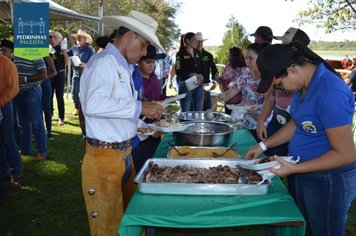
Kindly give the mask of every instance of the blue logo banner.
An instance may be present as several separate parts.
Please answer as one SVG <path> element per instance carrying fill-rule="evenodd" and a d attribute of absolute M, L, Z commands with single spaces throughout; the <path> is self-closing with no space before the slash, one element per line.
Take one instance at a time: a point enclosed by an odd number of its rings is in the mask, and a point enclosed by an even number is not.
<path fill-rule="evenodd" d="M 15 56 L 23 58 L 30 60 L 33 60 L 45 57 L 49 55 L 49 3 L 14 3 L 14 20 L 13 24 L 14 30 L 14 45 L 15 47 L 14 52 Z"/>

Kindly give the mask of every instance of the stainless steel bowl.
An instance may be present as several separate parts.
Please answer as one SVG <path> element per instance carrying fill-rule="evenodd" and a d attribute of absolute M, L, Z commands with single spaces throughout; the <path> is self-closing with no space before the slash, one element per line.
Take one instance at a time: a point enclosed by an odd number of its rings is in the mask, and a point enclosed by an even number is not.
<path fill-rule="evenodd" d="M 181 132 L 173 132 L 173 137 L 176 144 L 181 146 L 185 145 L 192 146 L 227 146 L 232 138 L 233 131 L 235 130 L 233 126 L 225 123 L 219 122 L 206 121 L 204 122 L 182 122 L 186 124 L 189 123 L 193 124 L 189 126 L 183 131 Z"/>
<path fill-rule="evenodd" d="M 188 121 L 209 121 L 206 119 L 205 112 L 203 111 L 192 111 L 188 112 L 182 112 L 178 113 L 178 118 L 181 122 Z M 231 118 L 231 116 L 227 114 L 218 112 L 213 112 L 214 117 L 213 121 L 224 122 L 228 122 Z"/>

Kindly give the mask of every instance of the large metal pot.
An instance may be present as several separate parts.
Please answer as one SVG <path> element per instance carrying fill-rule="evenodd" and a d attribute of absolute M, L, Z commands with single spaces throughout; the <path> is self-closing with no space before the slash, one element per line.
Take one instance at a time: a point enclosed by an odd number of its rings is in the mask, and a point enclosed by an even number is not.
<path fill-rule="evenodd" d="M 190 111 L 188 112 L 182 112 L 178 113 L 178 117 L 179 121 L 183 122 L 186 121 L 208 121 L 206 118 L 205 112 L 203 111 Z M 228 122 L 231 118 L 231 116 L 227 114 L 218 112 L 213 112 L 214 117 L 213 121 L 222 122 Z"/>
<path fill-rule="evenodd" d="M 184 131 L 180 132 L 173 132 L 173 137 L 177 145 L 198 146 L 227 146 L 232 138 L 233 131 L 235 130 L 233 126 L 225 123 L 219 122 L 206 121 L 204 122 L 182 122 L 185 124 L 190 123 L 193 125 L 188 126 Z"/>

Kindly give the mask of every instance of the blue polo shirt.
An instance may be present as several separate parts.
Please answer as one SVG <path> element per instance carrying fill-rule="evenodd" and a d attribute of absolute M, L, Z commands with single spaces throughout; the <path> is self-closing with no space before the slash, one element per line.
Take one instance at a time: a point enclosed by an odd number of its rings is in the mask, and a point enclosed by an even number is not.
<path fill-rule="evenodd" d="M 354 101 L 352 92 L 342 79 L 326 68 L 323 63 L 319 63 L 306 91 L 304 98 L 301 99 L 301 92 L 295 92 L 291 105 L 290 112 L 296 126 L 296 130 L 289 144 L 289 154 L 295 156 L 300 156 L 302 161 L 313 159 L 324 154 L 332 149 L 328 140 L 326 133 L 326 129 L 352 124 L 354 109 Z"/>

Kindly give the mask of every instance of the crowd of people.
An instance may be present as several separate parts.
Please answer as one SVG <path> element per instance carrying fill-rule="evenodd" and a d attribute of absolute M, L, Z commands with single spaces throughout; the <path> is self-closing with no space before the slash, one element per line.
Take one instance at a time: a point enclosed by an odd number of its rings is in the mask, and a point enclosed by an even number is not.
<path fill-rule="evenodd" d="M 146 160 L 152 157 L 161 139 L 162 133 L 151 129 L 147 124 L 160 120 L 165 108 L 161 102 L 166 96 L 165 88 L 174 86 L 179 94 L 187 94 L 180 101 L 180 111 L 202 111 L 212 109 L 211 90 L 218 86 L 221 92 L 218 96 L 219 101 L 225 104 L 225 113 L 234 115 L 226 105 L 233 104 L 247 105 L 251 107 L 240 121 L 259 144 L 250 148 L 246 155 L 246 159 L 257 158 L 262 154 L 275 155 L 282 167 L 271 171 L 281 177 L 288 176 L 288 189 L 306 220 L 306 235 L 344 235 L 347 213 L 356 194 L 356 153 L 351 132 L 354 110 L 354 98 L 351 90 L 330 65 L 307 47 L 311 39 L 302 29 L 289 28 L 283 36 L 275 36 L 268 26 L 260 26 L 252 35 L 256 40 L 245 48 L 231 47 L 228 53 L 228 62 L 220 76 L 213 55 L 204 49 L 202 32 L 187 32 L 181 36 L 179 49 L 167 52 L 155 35 L 159 24 L 147 15 L 137 11 L 131 11 L 125 16 L 105 16 L 102 20 L 113 32 L 107 37 L 100 37 L 95 42 L 101 48 L 96 54 L 90 45 L 93 41 L 91 36 L 81 29 L 73 36 L 77 44 L 68 49 L 66 40 L 59 32 L 50 31 L 50 53 L 48 57 L 32 61 L 13 56 L 14 44 L 7 40 L 1 40 L 0 75 L 3 82 L 0 86 L 0 128 L 1 160 L 0 179 L 19 186 L 22 178 L 21 155 L 32 155 L 32 137 L 36 141 L 37 160 L 46 160 L 48 155 L 47 140 L 52 138 L 51 128 L 54 109 L 53 98 L 55 93 L 58 107 L 58 125 L 65 125 L 64 92 L 67 65 L 73 67 L 72 92 L 75 109 L 74 115 L 82 115 L 81 125 L 85 140 L 84 157 L 82 165 L 82 188 L 87 211 L 91 235 L 117 235 L 117 230 L 126 207 L 136 188 L 133 179 Z M 290 164 L 277 156 L 299 156 L 299 164 Z M 0 200 L 5 198 L 6 184 L 0 180 Z M 272 44 L 272 39 L 280 40 L 282 44 Z M 329 227 L 332 220 L 333 227 Z"/>

